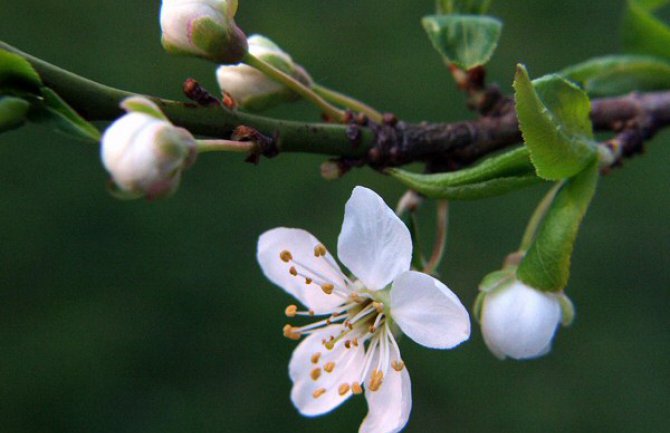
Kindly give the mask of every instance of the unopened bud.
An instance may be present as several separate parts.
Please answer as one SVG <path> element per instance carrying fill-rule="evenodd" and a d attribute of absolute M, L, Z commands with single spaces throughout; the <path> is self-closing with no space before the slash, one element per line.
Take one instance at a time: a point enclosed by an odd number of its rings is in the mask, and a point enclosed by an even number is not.
<path fill-rule="evenodd" d="M 230 94 L 241 108 L 254 111 L 260 111 L 282 103 L 300 99 L 297 94 L 285 86 L 268 77 L 260 71 L 245 64 L 225 65 L 219 67 L 216 74 L 218 83 L 222 90 Z M 249 48 L 249 53 L 263 61 L 268 63 L 306 85 L 311 86 L 312 80 L 308 73 L 299 65 L 295 63 L 289 54 L 285 52 L 269 39 L 260 35 L 253 35 L 248 38 Z"/>
<path fill-rule="evenodd" d="M 114 183 L 121 194 L 129 198 L 135 198 L 145 196 L 151 199 L 168 196 L 174 192 L 178 187 L 182 171 L 191 164 L 196 153 L 196 141 L 187 130 L 173 126 L 154 103 L 144 97 L 131 97 L 123 101 L 121 105 L 128 113 L 114 122 L 105 132 L 102 138 L 101 155 L 103 164 L 111 175 Z"/>
<path fill-rule="evenodd" d="M 220 63 L 229 64 L 239 62 L 246 53 L 248 48 L 246 36 L 236 24 L 234 18 L 238 5 L 238 0 L 163 0 L 160 15 L 160 21 L 162 32 L 162 45 L 169 53 L 199 56 Z"/>

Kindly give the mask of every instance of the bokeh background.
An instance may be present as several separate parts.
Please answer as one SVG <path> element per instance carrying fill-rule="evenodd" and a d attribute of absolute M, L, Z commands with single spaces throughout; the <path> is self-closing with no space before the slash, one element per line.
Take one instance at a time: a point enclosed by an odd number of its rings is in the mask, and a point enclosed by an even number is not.
<path fill-rule="evenodd" d="M 262 277 L 254 257 L 257 235 L 279 225 L 307 228 L 334 249 L 346 200 L 354 184 L 373 187 L 392 205 L 404 191 L 393 181 L 365 168 L 329 184 L 319 178 L 320 156 L 287 155 L 252 166 L 237 155 L 206 155 L 187 173 L 178 195 L 157 203 L 116 201 L 104 191 L 107 177 L 99 161 L 97 147 L 77 142 L 44 128 L 30 127 L 0 136 L 0 433 L 355 432 L 366 411 L 364 399 L 357 397 L 331 415 L 315 419 L 302 418 L 289 402 L 288 360 L 295 343 L 282 339 L 283 308 L 293 300 Z M 574 326 L 560 330 L 550 356 L 531 362 L 501 362 L 488 353 L 476 326 L 470 341 L 453 351 L 429 351 L 404 338 L 400 344 L 413 381 L 414 410 L 406 432 L 670 432 L 670 255 L 670 197 L 670 134 L 666 131 L 649 144 L 648 151 L 603 180 L 577 241 L 569 293 L 578 308 Z M 471 117 L 418 22 L 433 10 L 433 0 L 241 0 L 238 22 L 248 33 L 259 32 L 271 37 L 308 68 L 318 81 L 349 93 L 409 121 L 449 121 Z M 179 99 L 182 79 L 192 76 L 214 89 L 213 67 L 203 61 L 166 56 L 159 44 L 158 0 L 0 0 L 0 38 L 28 52 L 93 79 L 129 90 Z M 597 55 L 617 52 L 622 0 L 498 1 L 491 11 L 506 22 L 502 40 L 490 67 L 490 77 L 509 92 L 516 62 L 524 62 L 535 77 Z M 527 219 L 544 189 L 537 188 L 481 202 L 453 204 L 447 260 L 440 270 L 444 281 L 470 306 L 482 275 L 499 268 L 503 257 L 516 247 Z M 276 116 L 313 120 L 316 114 L 304 103 L 271 112 Z M 431 204 L 422 211 L 430 234 Z"/>

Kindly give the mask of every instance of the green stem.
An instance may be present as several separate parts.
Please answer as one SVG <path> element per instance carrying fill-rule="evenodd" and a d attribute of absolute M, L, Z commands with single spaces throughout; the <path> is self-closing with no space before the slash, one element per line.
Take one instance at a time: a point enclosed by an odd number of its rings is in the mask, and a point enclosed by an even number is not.
<path fill-rule="evenodd" d="M 250 141 L 246 142 L 227 140 L 197 140 L 197 149 L 198 153 L 215 152 L 219 151 L 230 152 L 239 152 L 243 153 L 252 151 L 257 147 L 256 143 Z"/>
<path fill-rule="evenodd" d="M 315 83 L 312 86 L 312 90 L 329 102 L 343 106 L 357 112 L 365 114 L 368 118 L 377 123 L 381 123 L 383 120 L 383 115 L 378 111 L 363 102 L 349 96 Z"/>
<path fill-rule="evenodd" d="M 530 248 L 534 240 L 538 230 L 557 193 L 563 185 L 565 181 L 560 181 L 553 186 L 538 205 L 529 221 L 525 231 L 518 252 L 524 255 L 529 248 Z"/>
<path fill-rule="evenodd" d="M 220 138 L 228 138 L 238 126 L 243 125 L 254 128 L 266 135 L 278 137 L 278 147 L 281 152 L 299 152 L 351 157 L 355 158 L 365 155 L 374 141 L 373 133 L 366 129 L 362 130 L 362 142 L 356 147 L 346 138 L 346 125 L 300 122 L 277 119 L 224 109 L 216 106 L 196 106 L 192 103 L 179 102 L 151 96 L 146 96 L 156 103 L 174 124 L 185 128 L 195 135 Z M 0 41 L 0 48 L 20 55 L 30 62 L 42 79 L 45 84 L 57 93 L 85 119 L 91 121 L 112 121 L 125 114 L 119 105 L 124 99 L 137 94 L 110 87 L 82 77 L 23 52 L 12 46 Z"/>
<path fill-rule="evenodd" d="M 330 104 L 315 92 L 294 78 L 261 59 L 247 52 L 242 61 L 246 64 L 255 68 L 262 72 L 267 76 L 277 82 L 286 86 L 317 107 L 330 118 L 339 123 L 343 122 L 346 113 Z"/>

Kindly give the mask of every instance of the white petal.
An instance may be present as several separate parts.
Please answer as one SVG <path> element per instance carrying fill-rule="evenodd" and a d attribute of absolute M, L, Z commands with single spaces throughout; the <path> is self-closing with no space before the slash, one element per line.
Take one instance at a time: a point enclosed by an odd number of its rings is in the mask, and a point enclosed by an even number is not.
<path fill-rule="evenodd" d="M 510 357 L 516 359 L 524 359 L 537 357 L 545 354 L 550 350 L 552 338 L 561 319 L 561 312 L 560 303 L 556 296 L 550 293 L 543 293 L 517 281 L 509 286 L 493 292 L 487 295 L 483 303 L 481 317 L 482 334 L 487 345 L 492 352 L 500 358 Z"/>
<path fill-rule="evenodd" d="M 327 340 L 332 336 L 337 337 L 344 328 L 340 325 L 332 325 L 309 336 L 298 345 L 294 351 L 289 366 L 289 374 L 293 382 L 293 387 L 291 393 L 291 400 L 301 413 L 306 416 L 315 416 L 327 413 L 348 399 L 352 394 L 350 389 L 340 396 L 339 389 L 340 385 L 345 384 L 349 385 L 360 380 L 363 366 L 364 354 L 363 345 L 346 348 L 343 341 L 336 343 L 332 350 L 328 350 L 322 343 L 323 338 Z M 329 373 L 324 369 L 325 365 L 332 362 L 335 368 Z M 319 376 L 315 381 L 311 374 L 315 369 L 319 369 Z M 315 398 L 314 393 L 321 388 L 326 392 Z M 316 363 L 312 362 L 315 354 L 320 354 Z"/>
<path fill-rule="evenodd" d="M 357 186 L 353 191 L 351 197 L 346 204 L 343 225 L 338 241 L 338 257 L 345 266 L 371 290 L 380 290 L 387 286 L 396 276 L 410 268 L 412 249 L 411 237 L 408 229 L 389 207 L 384 202 L 381 197 L 371 190 L 363 187 Z"/>
<path fill-rule="evenodd" d="M 308 308 L 312 310 L 317 314 L 327 314 L 343 303 L 344 299 L 336 293 L 328 295 L 323 292 L 319 284 L 329 283 L 342 290 L 346 290 L 341 271 L 329 252 L 323 257 L 315 257 L 314 248 L 321 243 L 313 236 L 305 230 L 288 228 L 276 228 L 263 233 L 258 240 L 257 259 L 266 277 L 292 295 Z M 294 265 L 298 271 L 313 279 L 313 283 L 307 285 L 303 277 L 290 275 L 289 269 Z M 284 251 L 289 251 L 295 262 L 284 262 L 279 256 Z"/>
<path fill-rule="evenodd" d="M 432 348 L 445 349 L 451 348 L 468 339 L 470 335 L 470 323 L 469 314 L 457 296 L 445 285 L 438 280 L 426 274 L 413 271 L 409 271 L 402 274 L 395 279 L 391 292 L 391 316 L 405 334 L 421 345 Z"/>
<path fill-rule="evenodd" d="M 411 391 L 411 381 L 406 367 L 399 372 L 392 368 L 386 370 L 381 387 L 376 391 L 371 391 L 367 386 L 365 393 L 368 406 L 368 413 L 360 426 L 359 433 L 397 433 L 405 426 L 409 418 L 412 404 Z M 391 360 L 401 360 L 400 354 L 395 347 L 390 347 Z M 372 365 L 376 364 L 379 355 L 375 354 Z"/>

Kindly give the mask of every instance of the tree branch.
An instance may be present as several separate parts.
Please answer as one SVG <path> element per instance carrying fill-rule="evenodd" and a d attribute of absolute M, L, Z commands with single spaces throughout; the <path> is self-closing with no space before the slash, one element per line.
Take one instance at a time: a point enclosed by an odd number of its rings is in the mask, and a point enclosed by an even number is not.
<path fill-rule="evenodd" d="M 351 123 L 347 125 L 299 122 L 269 118 L 231 110 L 221 106 L 202 106 L 189 102 L 172 101 L 149 96 L 175 124 L 186 128 L 196 135 L 228 139 L 238 127 L 243 125 L 252 128 L 273 139 L 274 152 L 300 152 L 321 154 L 340 158 L 349 165 L 368 165 L 379 169 L 415 162 L 425 162 L 429 171 L 451 171 L 467 166 L 486 155 L 506 147 L 522 142 L 513 100 L 507 96 L 496 102 L 496 107 L 475 120 L 450 123 L 426 123 L 412 124 L 393 120 L 380 124 L 372 122 L 362 125 Z M 633 93 L 625 96 L 592 100 L 592 118 L 595 131 L 611 131 L 617 133 L 617 143 L 623 147 L 621 157 L 629 156 L 640 151 L 643 143 L 651 138 L 661 129 L 670 125 L 670 90 L 643 94 Z M 46 85 L 54 90 L 85 118 L 92 121 L 111 121 L 121 116 L 120 101 L 133 94 L 86 79 L 22 52 L 0 41 L 0 48 L 16 53 L 26 58 L 38 72 Z"/>

